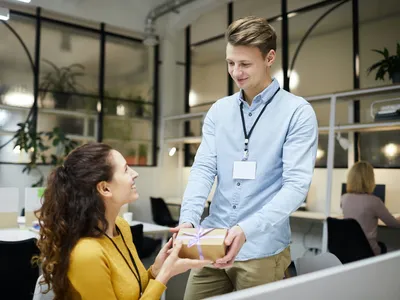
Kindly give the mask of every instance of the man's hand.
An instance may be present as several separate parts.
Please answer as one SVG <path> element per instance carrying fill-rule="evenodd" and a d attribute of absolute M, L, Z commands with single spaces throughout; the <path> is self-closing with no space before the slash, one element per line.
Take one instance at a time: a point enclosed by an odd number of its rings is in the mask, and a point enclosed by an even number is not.
<path fill-rule="evenodd" d="M 181 228 L 193 228 L 192 224 L 190 223 L 183 223 L 175 227 L 170 229 L 170 230 L 173 234 L 173 239 L 174 241 L 176 237 L 177 235 L 177 234 Z"/>
<path fill-rule="evenodd" d="M 232 266 L 236 257 L 246 240 L 245 234 L 244 233 L 240 226 L 236 225 L 230 229 L 227 236 L 225 240 L 225 244 L 228 248 L 227 254 L 222 258 L 216 260 L 215 264 L 214 262 L 214 267 L 219 268 L 227 268 Z"/>

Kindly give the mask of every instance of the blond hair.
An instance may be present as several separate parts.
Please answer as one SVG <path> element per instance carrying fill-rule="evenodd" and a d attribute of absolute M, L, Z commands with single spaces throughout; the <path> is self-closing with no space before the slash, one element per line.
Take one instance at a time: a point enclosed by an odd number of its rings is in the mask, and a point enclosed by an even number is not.
<path fill-rule="evenodd" d="M 347 185 L 346 189 L 347 193 L 355 193 L 359 194 L 363 193 L 372 194 L 375 187 L 375 179 L 374 172 L 373 168 L 371 164 L 365 161 L 359 161 L 353 165 L 348 174 L 347 181 Z"/>
<path fill-rule="evenodd" d="M 264 57 L 267 55 L 270 50 L 276 50 L 276 41 L 277 37 L 275 31 L 272 26 L 268 23 L 266 19 L 252 16 L 248 16 L 237 20 L 230 24 L 226 32 L 225 36 L 228 43 L 234 46 L 246 46 L 257 47 L 261 52 Z"/>

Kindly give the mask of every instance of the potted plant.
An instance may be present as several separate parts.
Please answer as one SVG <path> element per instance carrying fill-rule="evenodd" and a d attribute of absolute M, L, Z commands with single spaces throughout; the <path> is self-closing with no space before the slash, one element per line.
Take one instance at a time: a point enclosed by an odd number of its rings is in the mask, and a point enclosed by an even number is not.
<path fill-rule="evenodd" d="M 136 153 L 136 149 L 132 148 L 128 153 L 128 154 L 125 158 L 128 165 L 136 165 L 137 163 Z"/>
<path fill-rule="evenodd" d="M 135 115 L 139 117 L 144 117 L 147 115 L 149 115 L 149 112 L 146 106 L 146 101 L 143 97 L 139 95 L 133 99 L 134 103 L 133 103 L 135 110 Z"/>
<path fill-rule="evenodd" d="M 43 62 L 50 66 L 51 70 L 43 75 L 39 87 L 40 94 L 39 95 L 42 100 L 45 98 L 48 93 L 50 93 L 55 101 L 55 108 L 61 108 L 65 109 L 71 105 L 70 100 L 74 96 L 70 94 L 77 93 L 85 88 L 77 82 L 78 78 L 85 75 L 84 70 L 84 66 L 80 64 L 72 64 L 66 67 L 59 67 L 50 61 L 45 59 L 44 58 Z"/>
<path fill-rule="evenodd" d="M 44 174 L 38 167 L 38 163 L 44 163 L 42 164 L 50 163 L 50 165 L 55 166 L 62 164 L 65 158 L 72 150 L 78 146 L 77 142 L 67 138 L 63 131 L 57 127 L 48 132 L 36 132 L 34 129 L 34 122 L 32 117 L 30 115 L 26 122 L 17 124 L 18 128 L 13 137 L 9 142 L 15 140 L 14 148 L 16 148 L 29 154 L 30 161 L 26 165 L 22 171 L 24 173 L 30 174 L 31 171 L 36 171 L 40 177 L 38 181 L 31 186 L 34 187 L 41 187 L 44 183 Z M 54 152 L 49 154 L 50 144 L 57 150 Z M 0 146 L 0 149 L 4 147 L 8 142 L 5 144 Z"/>
<path fill-rule="evenodd" d="M 147 145 L 143 144 L 140 144 L 139 147 L 139 165 L 146 165 L 147 163 Z"/>
<path fill-rule="evenodd" d="M 387 47 L 382 50 L 373 49 L 373 51 L 382 55 L 383 59 L 377 62 L 368 68 L 368 74 L 372 72 L 373 70 L 378 69 L 375 78 L 377 80 L 383 80 L 387 72 L 390 80 L 391 79 L 393 83 L 400 83 L 400 43 L 397 43 L 397 50 L 395 55 L 390 56 Z"/>

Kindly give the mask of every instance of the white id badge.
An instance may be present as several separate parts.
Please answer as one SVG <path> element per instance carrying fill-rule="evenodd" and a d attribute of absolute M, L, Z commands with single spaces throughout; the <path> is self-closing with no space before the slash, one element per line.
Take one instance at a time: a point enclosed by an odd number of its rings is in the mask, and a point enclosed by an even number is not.
<path fill-rule="evenodd" d="M 233 179 L 255 179 L 256 177 L 256 162 L 254 161 L 234 161 L 233 174 Z"/>

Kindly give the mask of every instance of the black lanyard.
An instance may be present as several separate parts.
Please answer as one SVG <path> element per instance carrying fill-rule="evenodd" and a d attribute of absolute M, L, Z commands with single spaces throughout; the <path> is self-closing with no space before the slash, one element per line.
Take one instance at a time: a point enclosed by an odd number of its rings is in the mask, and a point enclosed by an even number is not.
<path fill-rule="evenodd" d="M 250 137 L 255 127 L 261 116 L 264 112 L 269 103 L 271 102 L 275 95 L 279 92 L 280 88 L 279 87 L 266 103 L 262 109 L 260 113 L 254 123 L 249 132 L 250 133 L 247 133 L 243 110 L 243 102 L 241 102 L 240 107 L 241 116 L 244 134 L 245 139 L 244 144 L 245 144 L 244 149 L 243 161 L 248 159 L 248 145 Z"/>
<path fill-rule="evenodd" d="M 136 274 L 133 270 L 129 264 L 127 260 L 121 251 L 113 240 L 106 234 L 102 231 L 107 238 L 112 242 L 114 246 L 118 251 L 125 261 L 129 268 L 131 270 L 135 277 L 138 282 L 140 290 L 140 297 L 143 293 L 141 280 L 140 278 L 140 274 L 136 263 L 128 247 L 127 246 L 125 241 L 123 235 L 117 225 L 116 226 L 117 233 L 121 235 L 122 239 L 127 250 L 129 254 L 131 260 L 133 264 L 136 271 Z"/>

